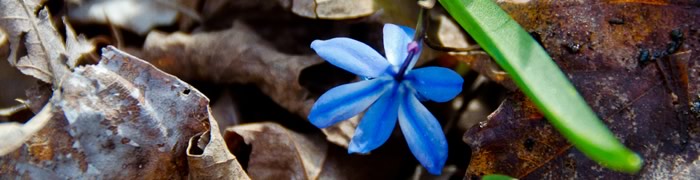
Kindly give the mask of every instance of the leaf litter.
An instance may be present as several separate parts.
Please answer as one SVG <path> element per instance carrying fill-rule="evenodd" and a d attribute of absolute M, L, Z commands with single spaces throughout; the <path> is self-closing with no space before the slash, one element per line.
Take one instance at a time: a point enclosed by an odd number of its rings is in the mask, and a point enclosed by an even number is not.
<path fill-rule="evenodd" d="M 474 151 L 462 149 L 460 140 L 450 141 L 450 156 L 443 177 L 431 177 L 417 168 L 399 132 L 394 132 L 385 146 L 367 155 L 349 155 L 345 148 L 359 120 L 358 116 L 335 127 L 321 130 L 304 128 L 310 124 L 303 119 L 318 96 L 329 88 L 353 80 L 339 71 L 330 69 L 307 48 L 311 40 L 342 35 L 361 39 L 381 51 L 380 26 L 394 19 L 410 26 L 411 8 L 397 8 L 390 5 L 407 2 L 387 1 L 354 4 L 363 8 L 345 9 L 332 8 L 335 1 L 276 1 L 272 3 L 251 2 L 177 1 L 170 5 L 143 6 L 142 10 L 159 9 L 179 14 L 173 22 L 163 23 L 139 16 L 109 17 L 108 13 L 80 22 L 70 13 L 99 1 L 70 1 L 67 8 L 46 8 L 43 1 L 3 1 L 0 5 L 0 40 L 6 34 L 9 50 L 8 61 L 23 72 L 46 83 L 27 90 L 26 104 L 36 116 L 23 125 L 13 121 L 1 124 L 4 133 L 16 133 L 14 148 L 0 147 L 9 154 L 0 157 L 0 173 L 3 177 L 64 178 L 243 179 L 279 178 L 320 179 L 428 179 L 472 177 L 489 173 L 502 173 L 522 178 L 603 177 L 630 177 L 600 168 L 571 147 L 536 111 L 522 94 L 512 93 L 486 121 L 471 129 L 464 137 Z M 657 4 L 629 1 L 584 5 L 579 2 L 499 1 L 502 7 L 535 36 L 552 55 L 593 107 L 626 144 L 641 151 L 647 158 L 646 170 L 636 177 L 659 178 L 690 177 L 698 171 L 696 158 L 697 116 L 692 103 L 698 101 L 698 77 L 697 48 L 698 27 L 684 22 L 682 16 L 662 18 L 669 26 L 656 29 L 649 17 L 639 18 L 631 13 L 601 13 L 590 21 L 573 12 L 584 13 L 617 5 L 632 5 L 634 12 L 654 13 L 684 6 L 690 7 L 676 13 L 697 12 L 697 5 L 690 1 Z M 455 60 L 468 63 L 470 69 L 514 91 L 511 80 L 484 53 L 476 51 L 460 30 L 442 30 L 430 35 L 441 42 L 441 50 L 470 50 L 429 56 L 426 64 L 459 68 Z M 123 49 L 148 61 L 144 61 L 112 47 L 102 49 L 103 58 L 98 65 L 79 66 L 81 57 L 96 50 L 95 38 L 108 33 L 93 29 L 108 20 L 125 29 Z M 241 94 L 217 97 L 222 91 L 242 84 L 256 88 L 262 93 L 253 101 L 269 101 L 279 108 L 246 109 L 252 101 L 241 101 Z M 453 106 L 426 105 L 435 115 L 464 118 L 472 111 L 454 113 Z M 472 123 L 443 122 L 451 134 L 461 135 Z M 499 88 L 480 91 L 477 99 L 486 103 L 488 113 L 495 98 L 485 98 L 489 91 L 503 91 Z M 637 64 L 639 49 L 648 49 L 650 64 Z M 668 32 L 681 29 L 683 41 L 670 44 Z M 205 94 L 214 97 L 217 108 L 211 113 Z M 431 14 L 440 21 L 449 21 L 441 13 L 439 7 Z M 544 11 L 530 11 L 538 8 L 560 10 L 561 14 L 555 16 Z M 164 72 L 194 83 L 196 88 Z M 454 102 L 466 110 L 469 102 Z M 687 144 L 686 148 L 669 153 L 681 144 Z M 306 19 L 346 19 L 334 21 Z M 629 78 L 639 83 L 629 86 Z M 249 114 L 269 114 L 261 118 Z M 278 114 L 291 113 L 292 119 Z M 656 131 L 656 136 L 641 136 Z M 627 27 L 636 22 L 642 26 Z M 211 114 L 224 118 L 218 121 Z M 660 118 L 667 121 L 646 121 Z"/>

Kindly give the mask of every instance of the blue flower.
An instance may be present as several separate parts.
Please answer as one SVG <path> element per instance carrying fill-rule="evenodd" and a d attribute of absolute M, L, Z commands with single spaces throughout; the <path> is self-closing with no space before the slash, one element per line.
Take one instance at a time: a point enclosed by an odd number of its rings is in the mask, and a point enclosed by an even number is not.
<path fill-rule="evenodd" d="M 439 123 L 433 115 L 421 104 L 419 100 L 431 100 L 437 102 L 445 102 L 452 99 L 461 92 L 463 80 L 458 74 L 449 69 L 441 67 L 429 67 L 411 70 L 420 54 L 420 48 L 417 43 L 412 40 L 415 31 L 408 27 L 386 24 L 383 30 L 383 38 L 386 58 L 364 43 L 348 38 L 335 38 L 328 40 L 316 40 L 311 43 L 311 47 L 320 56 L 330 63 L 336 66 L 362 77 L 366 80 L 343 85 L 334 88 L 325 93 L 316 101 L 308 117 L 311 123 L 320 128 L 328 127 L 340 121 L 345 120 L 367 110 L 360 122 L 351 141 L 348 149 L 348 153 L 368 153 L 383 144 L 390 136 L 398 119 L 402 131 L 411 151 L 419 162 L 432 174 L 440 174 L 447 157 L 447 143 L 443 132 Z M 413 53 L 409 62 L 403 63 Z M 402 65 L 405 70 L 401 75 Z"/>

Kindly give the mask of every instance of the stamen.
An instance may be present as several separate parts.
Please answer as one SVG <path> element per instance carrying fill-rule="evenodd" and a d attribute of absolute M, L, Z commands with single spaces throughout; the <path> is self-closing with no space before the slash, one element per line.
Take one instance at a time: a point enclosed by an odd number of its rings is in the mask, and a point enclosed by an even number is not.
<path fill-rule="evenodd" d="M 408 68 L 412 62 L 413 61 L 413 57 L 420 52 L 420 47 L 419 47 L 417 42 L 415 41 L 413 41 L 407 45 L 408 53 L 406 58 L 403 62 L 397 75 L 395 79 L 398 81 L 399 81 L 403 80 L 403 76 L 405 75 Z"/>
<path fill-rule="evenodd" d="M 423 42 L 424 34 L 426 26 L 427 20 L 428 19 L 423 16 L 427 16 L 426 9 L 422 7 L 419 12 L 418 23 L 416 27 L 416 31 L 413 38 L 413 41 L 407 45 L 408 53 L 406 58 L 403 62 L 395 78 L 396 81 L 401 81 L 406 73 L 409 66 L 414 63 L 412 62 L 415 56 L 421 51 L 419 44 Z"/>

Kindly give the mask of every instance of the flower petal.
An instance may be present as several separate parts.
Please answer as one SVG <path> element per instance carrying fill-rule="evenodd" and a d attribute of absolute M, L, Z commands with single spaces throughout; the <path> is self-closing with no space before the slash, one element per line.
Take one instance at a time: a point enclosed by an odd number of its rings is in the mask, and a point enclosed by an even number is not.
<path fill-rule="evenodd" d="M 414 39 L 412 39 L 416 31 L 406 26 L 400 26 L 392 24 L 385 24 L 383 30 L 383 40 L 384 48 L 387 59 L 393 66 L 395 72 L 397 72 L 399 68 L 404 61 L 407 56 L 408 52 L 408 44 Z"/>
<path fill-rule="evenodd" d="M 373 103 L 386 91 L 388 83 L 393 81 L 388 78 L 379 78 L 377 79 L 368 80 L 342 85 L 334 88 L 323 94 L 316 102 L 312 108 L 308 117 L 311 123 L 320 128 L 324 128 L 332 125 L 340 121 L 345 120 L 354 116 L 368 108 Z"/>
<path fill-rule="evenodd" d="M 406 79 L 417 92 L 420 97 L 423 97 L 436 102 L 445 102 L 451 100 L 462 91 L 463 78 L 459 74 L 449 69 L 441 67 L 426 67 L 413 70 L 406 75 Z"/>
<path fill-rule="evenodd" d="M 330 63 L 357 75 L 368 77 L 377 77 L 385 73 L 390 64 L 386 62 L 385 58 L 369 46 L 361 42 L 347 38 L 334 38 L 329 40 L 314 40 L 311 44 L 311 48 L 315 50 L 317 54 Z"/>
<path fill-rule="evenodd" d="M 392 133 L 395 126 L 398 115 L 399 100 L 398 85 L 397 83 L 392 83 L 391 88 L 381 96 L 381 98 L 374 103 L 364 115 L 357 128 L 348 148 L 348 153 L 354 153 L 356 152 L 364 154 L 368 153 L 385 143 Z"/>
<path fill-rule="evenodd" d="M 436 119 L 418 100 L 410 91 L 409 87 L 403 86 L 405 90 L 401 94 L 402 98 L 399 110 L 399 120 L 400 126 L 411 151 L 419 162 L 432 174 L 440 174 L 447 158 L 447 143 L 443 132 L 440 125 Z"/>

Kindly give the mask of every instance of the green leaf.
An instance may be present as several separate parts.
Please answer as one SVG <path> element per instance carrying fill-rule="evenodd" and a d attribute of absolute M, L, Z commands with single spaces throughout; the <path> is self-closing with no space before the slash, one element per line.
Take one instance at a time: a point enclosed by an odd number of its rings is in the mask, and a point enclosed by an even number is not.
<path fill-rule="evenodd" d="M 599 119 L 545 51 L 525 30 L 495 3 L 491 0 L 438 0 L 455 19 L 498 64 L 510 74 L 517 85 L 536 105 L 554 127 L 587 156 L 602 165 L 615 170 L 631 173 L 637 173 L 641 168 L 643 161 L 638 155 L 622 145 Z"/>
<path fill-rule="evenodd" d="M 491 174 L 489 175 L 483 176 L 482 180 L 516 180 L 518 179 L 509 176 L 497 174 Z"/>

